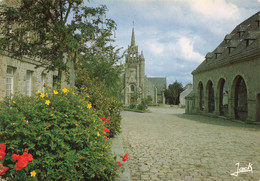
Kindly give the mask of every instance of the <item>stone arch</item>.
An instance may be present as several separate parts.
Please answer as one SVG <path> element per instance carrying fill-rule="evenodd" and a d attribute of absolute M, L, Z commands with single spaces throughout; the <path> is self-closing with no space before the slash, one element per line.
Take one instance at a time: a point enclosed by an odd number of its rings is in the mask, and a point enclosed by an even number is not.
<path fill-rule="evenodd" d="M 232 97 L 234 100 L 234 113 L 235 119 L 241 120 L 245 121 L 247 119 L 248 113 L 247 92 L 247 88 L 246 83 L 244 79 L 241 75 L 237 75 L 234 80 L 232 86 Z"/>
<path fill-rule="evenodd" d="M 225 79 L 223 78 L 221 78 L 218 83 L 217 90 L 218 97 L 217 104 L 218 108 L 219 106 L 219 114 L 223 116 L 227 116 L 228 112 L 228 105 L 229 91 L 227 83 Z"/>
<path fill-rule="evenodd" d="M 208 112 L 212 113 L 213 112 L 215 111 L 215 107 L 214 94 L 213 84 L 211 80 L 210 79 L 207 83 L 206 89 L 208 105 Z"/>
<path fill-rule="evenodd" d="M 258 93 L 256 97 L 256 121 L 260 121 L 260 93 Z"/>

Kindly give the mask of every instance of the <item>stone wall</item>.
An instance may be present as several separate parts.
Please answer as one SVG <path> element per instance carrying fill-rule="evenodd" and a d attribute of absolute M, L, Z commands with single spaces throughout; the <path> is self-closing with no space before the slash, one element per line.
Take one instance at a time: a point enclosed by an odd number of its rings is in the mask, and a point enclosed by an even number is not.
<path fill-rule="evenodd" d="M 45 69 L 42 67 L 35 69 L 37 62 L 25 58 L 22 60 L 14 59 L 4 55 L 0 55 L 0 80 L 1 84 L 0 89 L 0 100 L 1 100 L 6 96 L 7 80 L 7 68 L 12 68 L 13 70 L 13 93 L 19 93 L 27 95 L 26 94 L 26 81 L 27 71 L 31 71 L 32 72 L 31 83 L 31 94 L 32 94 L 38 90 L 44 91 L 43 90 L 43 82 L 44 80 L 46 86 L 52 87 L 53 85 L 53 72 L 48 72 L 43 70 Z"/>
<path fill-rule="evenodd" d="M 205 114 L 220 115 L 220 92 L 221 82 L 225 81 L 227 87 L 228 93 L 228 112 L 225 116 L 231 119 L 236 119 L 235 114 L 235 107 L 236 97 L 235 97 L 237 81 L 239 77 L 243 78 L 245 82 L 247 91 L 247 116 L 246 121 L 260 121 L 259 114 L 260 109 L 257 109 L 260 100 L 257 98 L 260 93 L 260 83 L 259 79 L 260 67 L 260 54 L 258 49 L 256 49 L 255 52 L 249 52 L 245 55 L 236 56 L 240 59 L 229 60 L 229 63 L 224 66 L 220 66 L 213 69 L 194 74 L 193 79 L 193 88 L 195 95 L 195 112 L 198 113 Z M 208 105 L 209 98 L 209 90 L 207 85 L 211 80 L 214 93 L 214 111 L 211 113 L 209 113 L 209 103 Z M 199 86 L 200 82 L 203 86 L 202 90 L 203 92 L 203 96 L 200 100 L 200 91 Z M 200 103 L 202 98 L 204 102 L 203 109 Z"/>

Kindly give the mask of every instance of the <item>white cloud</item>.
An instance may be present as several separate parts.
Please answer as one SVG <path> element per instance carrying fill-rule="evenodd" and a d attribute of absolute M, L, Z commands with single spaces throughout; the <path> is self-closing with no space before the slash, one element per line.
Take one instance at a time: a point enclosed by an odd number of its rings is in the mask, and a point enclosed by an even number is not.
<path fill-rule="evenodd" d="M 164 50 L 164 45 L 155 41 L 148 41 L 145 43 L 147 47 L 150 51 L 152 53 L 155 55 L 161 55 L 162 57 Z"/>
<path fill-rule="evenodd" d="M 180 50 L 181 55 L 184 59 L 185 60 L 195 62 L 199 62 L 199 63 L 203 61 L 204 60 L 204 56 L 199 53 L 194 51 L 193 44 L 193 43 L 189 38 L 183 37 L 179 39 L 178 44 L 180 47 L 181 52 Z"/>
<path fill-rule="evenodd" d="M 208 19 L 214 20 L 231 19 L 236 19 L 239 17 L 239 13 L 238 8 L 237 6 L 231 3 L 226 2 L 226 0 L 199 0 L 193 1 L 195 0 L 190 0 L 191 7 L 194 11 L 198 12 Z"/>

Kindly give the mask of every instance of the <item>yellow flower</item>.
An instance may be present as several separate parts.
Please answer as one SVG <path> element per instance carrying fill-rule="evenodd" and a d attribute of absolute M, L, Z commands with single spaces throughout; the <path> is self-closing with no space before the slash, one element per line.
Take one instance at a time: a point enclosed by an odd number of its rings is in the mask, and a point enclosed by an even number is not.
<path fill-rule="evenodd" d="M 47 105 L 51 104 L 50 103 L 50 100 L 46 100 L 45 103 Z"/>
<path fill-rule="evenodd" d="M 45 94 L 43 93 L 41 93 L 40 97 L 43 98 L 45 97 Z"/>
<path fill-rule="evenodd" d="M 13 101 L 14 104 L 17 102 Z"/>
<path fill-rule="evenodd" d="M 87 95 L 85 96 L 89 98 L 90 97 L 89 94 L 85 94 Z"/>
<path fill-rule="evenodd" d="M 35 93 L 39 94 L 43 93 L 39 90 Z"/>
<path fill-rule="evenodd" d="M 34 171 L 32 171 L 31 173 L 30 171 L 31 177 L 35 177 L 36 176 L 36 172 Z"/>
<path fill-rule="evenodd" d="M 48 97 L 48 93 L 46 93 L 46 97 Z"/>
<path fill-rule="evenodd" d="M 53 117 L 53 114 L 50 115 Z"/>
<path fill-rule="evenodd" d="M 41 137 L 41 136 L 39 136 L 38 138 L 40 141 Z"/>
<path fill-rule="evenodd" d="M 28 125 L 29 121 L 27 120 L 24 120 Z"/>
<path fill-rule="evenodd" d="M 53 94 L 55 94 L 55 95 L 59 93 L 57 92 L 59 91 L 53 90 Z"/>
<path fill-rule="evenodd" d="M 65 93 L 69 92 L 68 91 L 68 90 L 69 89 L 65 88 L 61 90 Z"/>
<path fill-rule="evenodd" d="M 91 109 L 92 105 L 90 104 L 88 104 L 87 108 L 90 109 Z"/>
<path fill-rule="evenodd" d="M 97 134 L 98 138 L 100 135 L 100 133 L 98 131 Z"/>

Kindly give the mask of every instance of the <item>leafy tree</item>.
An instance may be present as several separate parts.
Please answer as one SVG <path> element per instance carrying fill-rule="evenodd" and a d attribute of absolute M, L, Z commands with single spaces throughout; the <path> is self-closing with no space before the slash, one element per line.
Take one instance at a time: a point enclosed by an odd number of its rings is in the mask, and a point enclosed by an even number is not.
<path fill-rule="evenodd" d="M 83 0 L 20 0 L 10 5 L 11 1 L 6 1 L 6 4 L 0 5 L 1 28 L 0 33 L 2 35 L 0 39 L 0 49 L 8 52 L 9 56 L 18 57 L 20 58 L 26 56 L 38 61 L 49 70 L 58 70 L 58 80 L 60 81 L 62 70 L 68 70 L 67 62 L 71 61 L 75 63 L 78 58 L 82 55 L 86 55 L 89 51 L 90 47 L 97 47 L 91 49 L 95 52 L 101 52 L 108 47 L 104 47 L 104 45 L 108 40 L 109 42 L 111 33 L 116 27 L 115 22 L 110 19 L 105 19 L 106 6 L 102 6 L 95 8 L 89 7 L 85 5 Z M 100 50 L 100 46 L 104 49 Z"/>
<path fill-rule="evenodd" d="M 168 104 L 172 104 L 177 105 L 179 104 L 179 98 L 180 94 L 184 89 L 182 83 L 178 82 L 177 83 L 177 79 L 174 83 L 169 85 L 168 87 L 169 88 L 165 90 L 165 97 Z"/>

